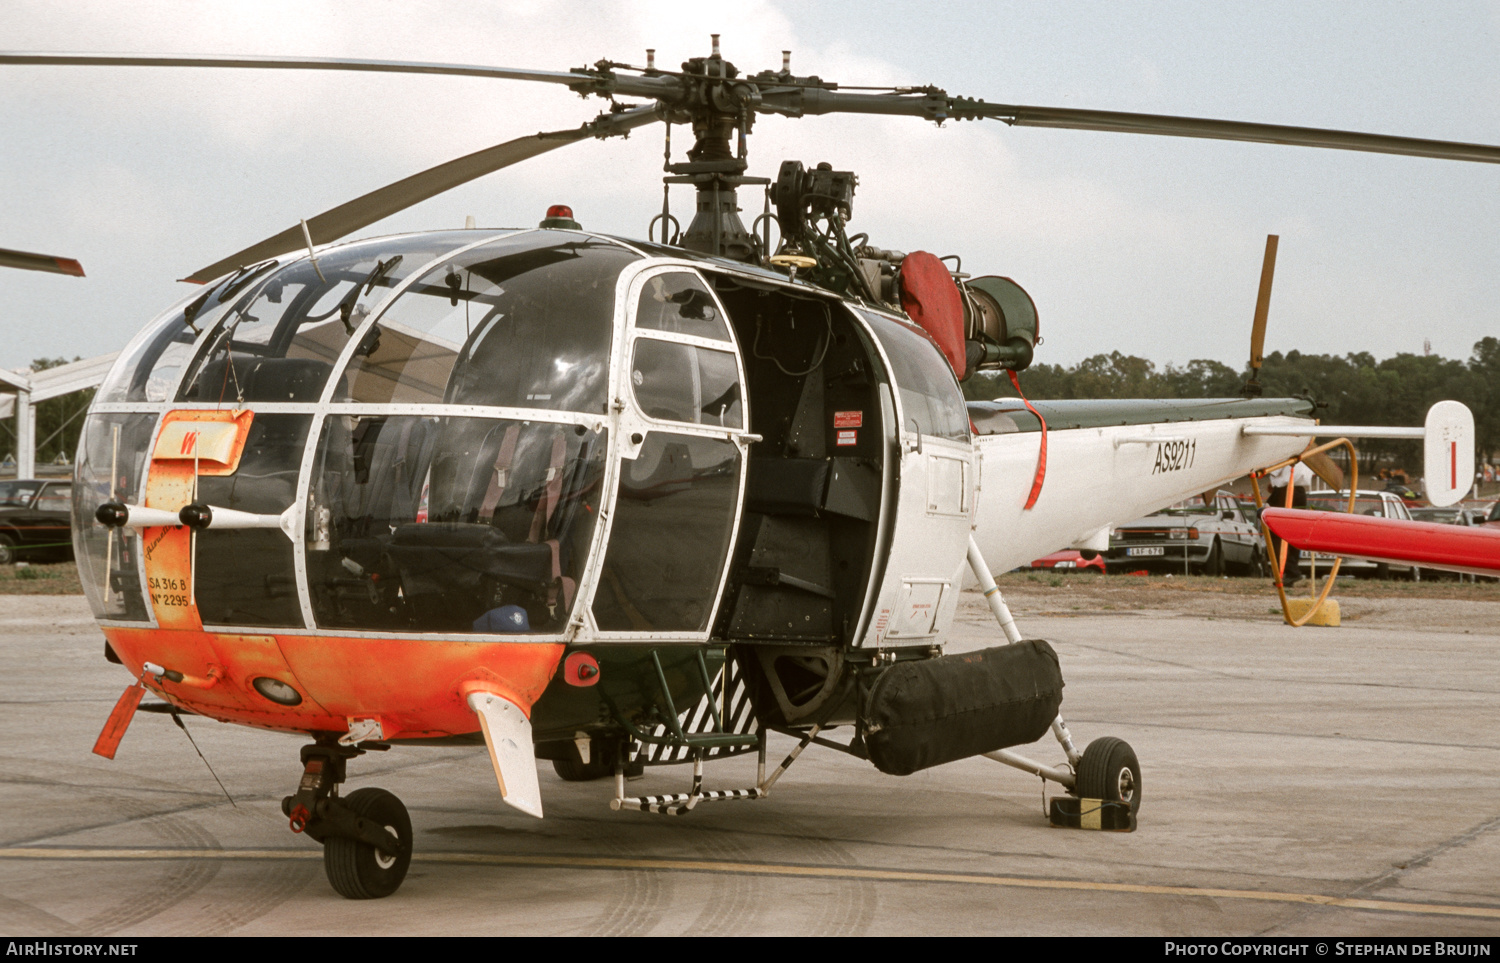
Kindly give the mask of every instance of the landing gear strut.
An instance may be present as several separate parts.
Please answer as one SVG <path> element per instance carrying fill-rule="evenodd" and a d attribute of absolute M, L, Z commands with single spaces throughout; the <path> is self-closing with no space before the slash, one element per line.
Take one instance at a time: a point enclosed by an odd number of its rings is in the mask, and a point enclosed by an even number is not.
<path fill-rule="evenodd" d="M 1059 767 L 1048 767 L 1005 748 L 982 754 L 987 757 L 1053 781 L 1070 791 L 1069 797 L 1053 797 L 1048 816 L 1053 825 L 1099 830 L 1134 831 L 1141 800 L 1141 768 L 1132 747 L 1114 736 L 1096 739 L 1080 754 L 1060 714 L 1052 724 L 1052 730 L 1067 756 L 1068 763 Z M 1019 643 L 1022 637 L 977 546 L 971 536 L 968 561 L 990 607 L 1010 643 Z M 1222 572 L 1223 562 L 1221 545 L 1215 540 L 1205 571 Z"/>
<path fill-rule="evenodd" d="M 304 771 L 296 793 L 282 799 L 282 808 L 294 832 L 305 833 L 324 846 L 325 872 L 334 890 L 349 899 L 381 898 L 393 894 L 405 879 L 411 856 L 412 829 L 407 810 L 396 796 L 382 789 L 362 788 L 341 799 L 337 787 L 345 780 L 347 759 L 363 754 L 367 750 L 329 740 L 302 747 L 301 755 Z M 367 744 L 368 748 L 388 748 L 379 744 Z"/>

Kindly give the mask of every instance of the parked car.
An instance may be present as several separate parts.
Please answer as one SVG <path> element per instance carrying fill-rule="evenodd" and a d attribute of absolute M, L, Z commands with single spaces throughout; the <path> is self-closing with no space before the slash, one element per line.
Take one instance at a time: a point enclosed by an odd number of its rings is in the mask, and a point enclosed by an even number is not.
<path fill-rule="evenodd" d="M 1102 574 L 1106 572 L 1104 557 L 1096 553 L 1089 557 L 1076 550 L 1069 549 L 1052 553 L 1032 562 L 1029 567 L 1033 569 L 1040 569 L 1064 571 L 1092 570 Z"/>
<path fill-rule="evenodd" d="M 1409 508 L 1412 519 L 1418 521 L 1466 526 L 1471 526 L 1475 523 L 1471 513 L 1458 506 L 1446 508 L 1427 507 L 1417 508 Z"/>
<path fill-rule="evenodd" d="M 23 558 L 46 557 L 70 561 L 73 556 L 70 519 L 71 503 L 71 480 L 56 481 L 23 479 L 0 482 L 0 564 L 11 564 Z"/>
<path fill-rule="evenodd" d="M 1401 497 L 1390 491 L 1357 490 L 1355 494 L 1353 513 L 1394 519 L 1413 520 L 1413 515 Z M 1340 570 L 1341 574 L 1383 578 L 1394 576 L 1420 580 L 1423 572 L 1419 567 L 1380 562 L 1346 556 Z M 1349 511 L 1349 491 L 1318 490 L 1308 493 L 1306 509 L 1319 511 L 1340 512 Z M 1316 552 L 1315 557 L 1320 568 L 1331 564 L 1336 556 Z M 1303 566 L 1305 571 L 1308 565 L 1308 553 L 1304 553 Z"/>
<path fill-rule="evenodd" d="M 1221 575 L 1229 571 L 1246 574 L 1261 574 L 1265 571 L 1266 555 L 1260 526 L 1231 493 L 1221 490 L 1207 503 L 1200 497 L 1179 503 L 1150 516 L 1117 526 L 1111 531 L 1110 546 L 1104 558 L 1110 571 L 1141 569 L 1151 571 Z"/>
<path fill-rule="evenodd" d="M 1488 517 L 1488 512 L 1483 509 L 1474 509 L 1466 508 L 1461 510 L 1467 525 L 1476 526 L 1485 524 Z"/>
<path fill-rule="evenodd" d="M 1412 518 L 1417 521 L 1473 527 L 1485 524 L 1489 509 L 1480 507 L 1470 507 L 1461 504 L 1447 508 L 1426 507 L 1409 509 Z M 1421 579 L 1456 579 L 1460 581 L 1477 581 L 1482 578 L 1488 581 L 1490 577 L 1471 574 L 1462 574 L 1430 569 L 1421 569 Z"/>
<path fill-rule="evenodd" d="M 1397 495 L 1410 509 L 1423 505 L 1424 500 L 1420 494 L 1410 487 L 1397 481 L 1390 481 L 1383 490 Z"/>

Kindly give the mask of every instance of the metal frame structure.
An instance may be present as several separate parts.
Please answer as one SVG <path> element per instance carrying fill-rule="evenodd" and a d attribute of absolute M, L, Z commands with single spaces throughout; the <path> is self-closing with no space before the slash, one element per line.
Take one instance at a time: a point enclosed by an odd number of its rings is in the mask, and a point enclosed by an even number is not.
<path fill-rule="evenodd" d="M 29 478 L 35 476 L 36 424 L 36 406 L 42 402 L 99 386 L 115 363 L 120 352 L 116 352 L 69 363 L 37 372 L 0 369 L 0 419 L 14 416 L 16 444 L 16 478 Z"/>

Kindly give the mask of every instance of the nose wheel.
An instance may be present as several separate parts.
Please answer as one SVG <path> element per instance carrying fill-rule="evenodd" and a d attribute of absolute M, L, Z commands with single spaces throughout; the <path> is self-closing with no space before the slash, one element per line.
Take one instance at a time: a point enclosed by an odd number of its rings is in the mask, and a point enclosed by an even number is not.
<path fill-rule="evenodd" d="M 341 895 L 350 899 L 382 898 L 395 892 L 403 881 L 410 863 L 412 834 L 410 820 L 404 804 L 393 793 L 377 788 L 362 788 L 341 799 L 342 805 L 359 819 L 374 824 L 390 838 L 385 847 L 377 847 L 361 838 L 330 836 L 324 843 L 325 872 L 333 888 Z"/>
<path fill-rule="evenodd" d="M 374 899 L 392 895 L 401 885 L 409 868 L 412 846 L 411 822 L 406 808 L 394 794 L 379 788 L 362 788 L 340 798 L 337 787 L 345 780 L 347 760 L 364 752 L 366 748 L 388 749 L 384 744 L 366 743 L 364 749 L 332 742 L 321 742 L 302 748 L 303 775 L 296 793 L 283 799 L 282 806 L 293 832 L 304 833 L 323 845 L 325 872 L 335 891 L 348 899 Z"/>

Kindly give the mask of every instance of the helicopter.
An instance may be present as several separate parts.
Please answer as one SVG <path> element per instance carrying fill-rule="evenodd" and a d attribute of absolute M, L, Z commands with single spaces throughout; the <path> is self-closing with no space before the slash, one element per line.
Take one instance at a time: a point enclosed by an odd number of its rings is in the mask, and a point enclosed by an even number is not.
<path fill-rule="evenodd" d="M 412 855 L 412 821 L 400 799 L 379 788 L 339 791 L 358 756 L 406 745 L 483 745 L 506 805 L 543 817 L 538 759 L 568 781 L 612 778 L 612 808 L 682 816 L 703 803 L 761 799 L 810 745 L 852 754 L 895 776 L 982 755 L 1062 785 L 1049 817 L 1059 825 L 1130 831 L 1142 800 L 1141 766 L 1129 744 L 1105 735 L 1078 749 L 1061 715 L 1062 669 L 1046 641 L 1023 639 L 991 576 L 1062 546 L 1102 552 L 1110 526 L 1300 453 L 1320 430 L 1310 400 L 1259 397 L 1177 401 L 964 403 L 959 383 L 979 371 L 1024 371 L 1040 341 L 1037 306 L 1013 279 L 970 276 L 931 253 L 882 247 L 848 231 L 858 177 L 825 163 L 783 162 L 774 178 L 750 176 L 748 141 L 757 117 L 851 113 L 1241 140 L 1500 163 L 1500 147 L 1241 122 L 994 104 L 933 88 L 845 88 L 789 68 L 742 75 L 713 38 L 712 52 L 671 69 L 606 61 L 565 72 L 373 60 L 4 53 L 0 65 L 337 70 L 474 76 L 552 84 L 610 101 L 608 110 L 578 127 L 517 138 L 382 187 L 192 273 L 198 287 L 138 333 L 94 397 L 74 464 L 74 554 L 109 657 L 133 676 L 94 748 L 111 759 L 138 711 L 181 713 L 309 736 L 296 789 L 282 801 L 290 828 L 322 844 L 329 883 L 345 898 L 385 898 L 400 888 Z M 551 206 L 535 229 L 438 231 L 344 241 L 373 222 L 472 179 L 586 139 L 616 137 L 660 123 L 666 128 L 664 200 L 643 241 L 586 230 L 566 205 Z M 974 654 L 943 655 L 967 571 L 978 581 L 1006 642 Z M 627 784 L 649 765 L 692 764 L 687 792 L 634 797 Z M 747 754 L 758 760 L 749 788 L 705 789 L 705 763 Z M 1012 751 L 1052 734 L 1065 761 L 1047 766 Z M 671 209 L 671 187 L 692 189 L 695 211 L 685 227 Z M 768 733 L 791 735 L 797 747 L 768 771 Z M 739 193 L 762 189 L 762 212 L 745 225 Z M 672 126 L 692 129 L 685 160 L 671 153 Z"/>

